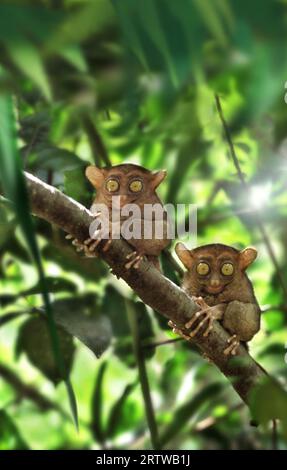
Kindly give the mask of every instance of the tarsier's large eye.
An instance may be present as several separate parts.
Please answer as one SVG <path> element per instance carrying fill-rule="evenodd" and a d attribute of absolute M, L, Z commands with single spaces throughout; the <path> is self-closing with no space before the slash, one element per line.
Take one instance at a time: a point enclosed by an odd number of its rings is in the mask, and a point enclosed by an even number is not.
<path fill-rule="evenodd" d="M 109 179 L 106 183 L 106 189 L 110 192 L 116 192 L 119 188 L 119 182 L 115 179 Z"/>
<path fill-rule="evenodd" d="M 142 182 L 139 180 L 134 180 L 130 183 L 129 187 L 130 191 L 135 192 L 140 192 L 142 190 L 143 186 Z"/>
<path fill-rule="evenodd" d="M 199 275 L 206 275 L 210 272 L 210 268 L 208 264 L 204 262 L 201 262 L 197 265 L 196 270 Z"/>
<path fill-rule="evenodd" d="M 224 263 L 221 268 L 221 272 L 223 275 L 228 276 L 232 275 L 234 271 L 234 268 L 232 264 L 230 263 Z"/>

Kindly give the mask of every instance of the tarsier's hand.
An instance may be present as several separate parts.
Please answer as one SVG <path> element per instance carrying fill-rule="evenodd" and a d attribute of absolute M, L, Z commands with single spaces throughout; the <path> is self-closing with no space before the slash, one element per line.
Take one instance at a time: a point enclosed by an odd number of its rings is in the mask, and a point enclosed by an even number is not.
<path fill-rule="evenodd" d="M 238 348 L 240 344 L 240 341 L 237 335 L 235 334 L 228 338 L 227 342 L 228 346 L 225 348 L 224 353 L 226 355 L 236 355 Z"/>
<path fill-rule="evenodd" d="M 199 331 L 202 327 L 207 325 L 207 327 L 203 334 L 204 337 L 207 337 L 212 329 L 214 320 L 218 320 L 222 319 L 223 314 L 226 307 L 225 304 L 221 304 L 211 307 L 206 303 L 202 297 L 192 297 L 193 301 L 202 308 L 193 315 L 192 319 L 188 321 L 185 325 L 185 327 L 188 331 L 194 324 L 198 323 L 194 330 L 188 333 L 188 334 L 171 321 L 167 324 L 172 328 L 174 333 L 178 334 L 187 340 L 191 340 Z M 202 321 L 199 317 L 203 316 Z"/>
<path fill-rule="evenodd" d="M 97 249 L 98 245 L 104 240 L 101 236 L 101 230 L 99 229 L 93 233 L 93 237 L 92 238 L 90 237 L 83 242 L 81 242 L 73 237 L 72 235 L 67 235 L 65 239 L 72 240 L 72 244 L 76 247 L 76 251 L 79 252 L 84 251 L 85 256 L 88 257 L 96 257 L 98 256 Z M 111 239 L 106 239 L 106 236 L 105 238 L 105 243 L 103 247 L 104 252 L 108 250 L 110 246 L 111 242 Z M 100 215 L 100 211 L 93 216 L 97 219 Z"/>
<path fill-rule="evenodd" d="M 204 337 L 207 337 L 212 329 L 214 320 L 218 320 L 222 319 L 225 307 L 225 304 L 220 304 L 211 307 L 206 303 L 202 297 L 192 297 L 194 302 L 201 307 L 201 310 L 195 313 L 191 319 L 185 324 L 185 328 L 189 329 L 195 324 L 198 324 L 189 334 L 190 337 L 194 337 L 203 327 L 207 325 L 207 327 L 203 334 Z"/>

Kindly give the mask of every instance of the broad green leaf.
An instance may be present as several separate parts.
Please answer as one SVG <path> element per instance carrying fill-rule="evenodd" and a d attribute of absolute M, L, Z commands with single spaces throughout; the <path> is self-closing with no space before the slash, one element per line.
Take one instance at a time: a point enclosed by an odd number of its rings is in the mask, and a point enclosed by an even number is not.
<path fill-rule="evenodd" d="M 46 318 L 43 316 L 37 316 L 26 321 L 21 327 L 17 341 L 16 350 L 18 356 L 23 352 L 26 354 L 30 362 L 38 369 L 50 380 L 56 385 L 64 379 L 59 372 L 51 346 L 48 324 Z M 61 352 L 67 374 L 71 371 L 75 351 L 75 347 L 71 335 L 67 334 L 61 327 L 57 327 L 57 333 Z"/>
<path fill-rule="evenodd" d="M 37 85 L 42 92 L 46 99 L 51 100 L 52 96 L 51 88 L 47 74 L 40 54 L 36 47 L 28 42 L 24 41 L 20 43 L 13 43 L 7 46 L 11 57 L 16 66 L 29 78 Z"/>
<path fill-rule="evenodd" d="M 70 334 L 76 337 L 92 351 L 99 358 L 109 345 L 112 337 L 111 323 L 108 317 L 98 313 L 95 304 L 95 295 L 87 295 L 82 297 L 60 300 L 53 302 L 54 317 L 57 324 Z"/>
<path fill-rule="evenodd" d="M 280 384 L 270 377 L 266 376 L 257 386 L 252 389 L 249 399 L 249 402 L 253 418 L 256 422 L 265 426 L 272 420 L 279 419 L 281 423 L 286 442 L 287 440 L 287 393 Z"/>

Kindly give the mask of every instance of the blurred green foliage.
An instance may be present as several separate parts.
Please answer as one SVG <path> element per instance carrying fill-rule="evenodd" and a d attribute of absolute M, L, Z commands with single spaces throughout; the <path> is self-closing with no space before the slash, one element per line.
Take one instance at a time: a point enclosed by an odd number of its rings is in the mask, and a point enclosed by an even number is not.
<path fill-rule="evenodd" d="M 286 386 L 287 372 L 285 357 L 287 301 L 254 214 L 260 214 L 277 259 L 283 280 L 287 284 L 287 185 L 287 110 L 285 101 L 287 70 L 285 49 L 286 27 L 286 1 L 186 0 L 182 2 L 167 0 L 37 0 L 9 1 L 0 3 L 0 97 L 12 95 L 22 167 L 89 207 L 92 197 L 91 189 L 84 176 L 85 166 L 90 163 L 101 165 L 134 162 L 151 169 L 166 168 L 169 175 L 159 190 L 164 202 L 198 204 L 198 244 L 219 242 L 241 247 L 252 243 L 258 248 L 259 256 L 250 273 L 263 313 L 261 331 L 251 343 L 251 352 L 269 372 Z M 49 342 L 47 326 L 43 316 L 42 285 L 30 257 L 26 239 L 20 229 L 21 207 L 14 208 L 1 196 L 0 204 L 0 449 L 152 448 L 146 417 L 147 397 L 151 393 L 159 442 L 166 449 L 263 449 L 272 446 L 270 419 L 275 413 L 285 424 L 278 427 L 277 446 L 286 448 L 286 396 L 267 383 L 254 394 L 253 417 L 266 424 L 257 428 L 250 426 L 250 412 L 240 402 L 227 380 L 194 349 L 180 341 L 160 344 L 175 338 L 164 319 L 138 301 L 126 285 L 112 276 L 100 260 L 85 259 L 75 253 L 60 231 L 39 219 L 33 221 L 46 278 L 45 284 L 51 300 L 63 357 L 68 368 L 78 401 L 80 430 L 78 435 L 69 417 L 69 406 Z M 243 189 L 236 173 L 217 113 L 214 98 L 219 93 L 241 168 L 250 186 L 250 193 Z M 133 305 L 140 357 L 135 357 L 127 304 Z M 162 257 L 163 272 L 175 282 L 180 282 L 170 258 Z M 146 370 L 149 381 L 146 393 L 142 395 L 138 369 Z M 1 112 L 1 147 L 11 144 Z M 12 201 L 20 189 L 17 182 L 9 190 Z"/>

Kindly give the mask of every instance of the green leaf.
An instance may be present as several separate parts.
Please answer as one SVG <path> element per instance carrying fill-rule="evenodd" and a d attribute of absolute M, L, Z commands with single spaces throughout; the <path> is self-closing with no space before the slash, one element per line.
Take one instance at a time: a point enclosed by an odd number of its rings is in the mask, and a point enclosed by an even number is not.
<path fill-rule="evenodd" d="M 49 296 L 46 284 L 44 272 L 38 248 L 31 216 L 29 208 L 29 201 L 20 159 L 17 147 L 15 124 L 12 99 L 10 95 L 6 94 L 0 94 L 0 174 L 4 190 L 6 195 L 14 205 L 17 216 L 24 236 L 34 260 L 38 273 L 39 281 L 42 285 L 42 294 L 48 321 L 49 329 L 53 352 L 57 365 L 61 375 L 65 380 L 68 395 L 72 412 L 76 426 L 78 426 L 78 421 L 75 396 L 70 382 L 65 370 L 64 361 L 62 357 Z M 0 76 L 5 78 L 5 73 L 0 68 Z"/>
<path fill-rule="evenodd" d="M 203 406 L 208 404 L 209 400 L 219 393 L 222 389 L 222 384 L 216 383 L 209 385 L 199 392 L 193 397 L 179 408 L 174 410 L 174 418 L 169 425 L 167 425 L 160 438 L 161 446 L 163 447 L 183 430 L 185 426 L 194 414 L 198 412 Z"/>
<path fill-rule="evenodd" d="M 110 412 L 107 425 L 106 436 L 107 438 L 111 438 L 115 437 L 118 433 L 122 423 L 124 420 L 124 412 L 126 403 L 130 395 L 134 389 L 137 384 L 133 383 L 127 385 L 124 390 L 122 394 L 115 403 L 112 408 Z"/>
<path fill-rule="evenodd" d="M 81 48 L 75 45 L 70 45 L 63 48 L 59 51 L 59 54 L 68 62 L 80 71 L 83 72 L 87 72 L 88 69 L 86 60 L 82 51 Z"/>
<path fill-rule="evenodd" d="M 227 43 L 227 39 L 222 22 L 222 19 L 216 7 L 217 7 L 216 2 L 208 2 L 208 0 L 193 0 L 198 10 L 203 21 L 206 25 L 209 30 L 212 34 L 218 41 L 221 45 L 225 46 Z"/>
<path fill-rule="evenodd" d="M 61 267 L 64 271 L 77 273 L 84 279 L 93 282 L 97 282 L 107 274 L 108 270 L 105 264 L 99 260 L 95 264 L 95 260 L 84 257 L 80 257 L 79 255 L 71 244 L 65 240 L 60 246 L 56 246 L 50 243 L 45 246 L 41 253 L 45 260 L 52 261 Z"/>
<path fill-rule="evenodd" d="M 105 291 L 105 294 L 101 308 L 103 314 L 107 315 L 111 322 L 113 334 L 117 337 L 125 337 L 130 335 L 130 331 L 128 323 L 126 318 L 125 311 L 125 302 L 123 296 L 112 286 L 108 285 Z"/>
<path fill-rule="evenodd" d="M 87 185 L 87 180 L 84 174 L 84 168 L 74 168 L 76 169 L 65 171 L 64 174 L 64 183 L 65 193 L 70 197 L 81 203 L 86 206 L 91 201 L 91 195 Z"/>
<path fill-rule="evenodd" d="M 107 367 L 107 363 L 103 362 L 100 366 L 96 379 L 94 391 L 92 396 L 91 411 L 92 420 L 91 423 L 91 428 L 94 438 L 100 443 L 104 443 L 105 439 L 105 433 L 103 425 L 103 382 L 105 375 Z"/>
<path fill-rule="evenodd" d="M 11 57 L 16 66 L 29 78 L 38 86 L 47 100 L 51 101 L 52 95 L 50 85 L 47 74 L 45 70 L 43 62 L 39 52 L 32 44 L 26 41 L 22 41 L 21 43 L 15 42 L 8 45 L 7 46 Z"/>
<path fill-rule="evenodd" d="M 53 303 L 54 318 L 57 324 L 70 334 L 76 337 L 84 344 L 99 358 L 108 347 L 112 337 L 112 332 L 110 319 L 96 311 L 94 294 L 76 298 L 74 298 L 59 300 Z"/>
<path fill-rule="evenodd" d="M 44 316 L 38 317 L 29 319 L 22 325 L 20 329 L 16 347 L 17 356 L 24 352 L 27 356 L 30 362 L 46 376 L 50 380 L 56 385 L 64 379 L 59 372 L 51 346 L 49 331 L 47 321 Z M 72 367 L 75 349 L 72 337 L 64 331 L 61 327 L 57 327 L 57 332 L 60 348 L 66 370 L 69 374 Z"/>
<path fill-rule="evenodd" d="M 8 414 L 4 410 L 0 410 L 0 450 L 27 450 L 29 449 L 27 444 L 21 435 L 17 427 L 12 420 Z"/>
<path fill-rule="evenodd" d="M 105 0 L 98 0 L 96 1 L 85 1 L 80 3 L 76 9 L 69 11 L 69 14 L 66 13 L 65 20 L 58 29 L 57 33 L 52 36 L 51 37 L 46 46 L 48 51 L 58 51 L 70 44 L 77 44 L 83 42 L 93 35 L 100 35 L 107 28 L 114 26 L 114 11 L 109 1 Z"/>
<path fill-rule="evenodd" d="M 57 171 L 72 169 L 76 168 L 83 167 L 84 163 L 79 157 L 72 152 L 68 150 L 56 147 L 48 143 L 41 143 L 33 148 L 33 153 L 30 158 L 30 168 L 39 168 L 48 170 Z"/>
<path fill-rule="evenodd" d="M 250 407 L 252 414 L 254 420 L 259 423 L 265 426 L 273 419 L 280 419 L 285 439 L 287 442 L 287 393 L 280 384 L 270 377 L 265 377 L 257 386 L 252 389 L 249 400 Z"/>

